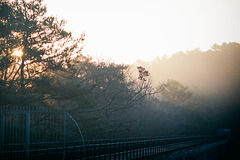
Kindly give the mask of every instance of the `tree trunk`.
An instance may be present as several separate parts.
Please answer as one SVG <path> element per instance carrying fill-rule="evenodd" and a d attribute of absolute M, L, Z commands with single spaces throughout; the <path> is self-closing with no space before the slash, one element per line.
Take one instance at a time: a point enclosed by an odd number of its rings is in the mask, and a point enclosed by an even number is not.
<path fill-rule="evenodd" d="M 24 58 L 25 60 L 24 55 L 22 55 L 21 69 L 20 80 L 21 87 L 20 90 L 23 94 L 24 92 L 24 60 L 25 62 Z"/>

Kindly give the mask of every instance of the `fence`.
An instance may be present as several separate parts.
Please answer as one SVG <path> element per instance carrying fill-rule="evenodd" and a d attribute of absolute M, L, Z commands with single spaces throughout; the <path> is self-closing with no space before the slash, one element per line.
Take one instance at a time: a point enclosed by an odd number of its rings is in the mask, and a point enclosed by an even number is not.
<path fill-rule="evenodd" d="M 225 135 L 213 136 L 190 136 L 143 138 L 104 139 L 98 140 L 90 140 L 84 141 L 79 127 L 72 117 L 61 108 L 31 107 L 14 107 L 4 106 L 0 108 L 1 114 L 0 121 L 1 119 L 0 140 L 0 157 L 3 159 L 113 159 L 117 160 L 126 159 L 151 159 L 151 158 L 163 156 L 178 150 L 211 144 L 213 146 L 217 146 L 226 143 L 227 139 Z"/>
<path fill-rule="evenodd" d="M 163 157 L 177 151 L 184 149 L 191 148 L 208 144 L 214 145 L 215 147 L 223 144 L 227 142 L 224 136 L 191 136 L 185 137 L 169 137 L 147 138 L 137 138 L 115 139 L 108 139 L 98 140 L 86 141 L 86 147 L 85 145 L 86 151 L 87 159 L 112 159 L 116 160 L 131 159 L 149 159 L 158 157 Z M 66 157 L 70 159 L 78 158 L 83 159 L 85 158 L 81 152 L 78 152 L 83 150 L 83 145 L 77 145 L 71 146 L 66 146 L 67 152 Z M 72 151 L 73 152 L 79 155 L 71 155 Z"/>
<path fill-rule="evenodd" d="M 78 144 L 84 144 L 82 140 L 81 134 L 78 126 L 72 117 L 60 107 L 50 108 L 52 107 L 30 106 L 0 106 L 1 115 L 0 120 L 1 125 L 0 132 L 0 157 L 8 158 L 12 159 L 17 158 L 30 159 L 34 157 L 40 157 L 44 156 L 50 158 L 53 153 L 57 153 L 57 157 L 60 157 L 64 159 L 65 155 L 66 143 L 73 142 L 78 142 Z M 56 154 L 54 155 L 56 158 Z"/>

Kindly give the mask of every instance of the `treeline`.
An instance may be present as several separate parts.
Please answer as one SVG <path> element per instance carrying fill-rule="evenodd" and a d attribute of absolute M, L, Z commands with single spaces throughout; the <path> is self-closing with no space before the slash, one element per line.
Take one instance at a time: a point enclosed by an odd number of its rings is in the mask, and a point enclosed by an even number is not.
<path fill-rule="evenodd" d="M 235 113 L 231 110 L 238 108 L 228 102 L 234 102 L 232 94 L 238 92 L 239 82 L 238 62 L 239 58 L 239 43 L 216 45 L 210 50 L 206 52 L 198 50 L 175 54 L 170 58 L 157 59 L 150 63 L 137 61 L 137 65 L 123 65 L 102 61 L 92 61 L 90 57 L 82 54 L 85 36 L 84 32 L 80 37 L 74 37 L 71 32 L 64 29 L 65 22 L 54 17 L 46 16 L 47 7 L 42 4 L 42 0 L 34 0 L 28 1 L 24 0 L 8 1 L 1 0 L 0 11 L 0 26 L 1 30 L 0 37 L 0 105 L 35 105 L 53 107 L 62 106 L 71 114 L 81 127 L 85 138 L 89 139 L 100 138 L 112 138 L 144 136 L 166 136 L 180 134 L 214 134 L 218 128 L 235 128 L 229 124 L 236 121 L 228 117 Z M 221 89 L 227 94 L 209 94 L 209 88 L 217 92 L 218 86 L 225 86 Z M 22 51 L 21 55 L 15 51 Z M 229 111 L 227 115 L 225 110 Z M 194 85 L 200 87 L 192 87 Z"/>
<path fill-rule="evenodd" d="M 240 97 L 240 74 L 239 70 L 240 66 L 240 44 L 236 42 L 229 42 L 231 43 L 213 44 L 212 47 L 207 51 L 202 51 L 199 49 L 183 52 L 179 52 L 174 54 L 170 57 L 165 56 L 162 58 L 157 57 L 157 58 L 150 62 L 138 60 L 135 65 L 140 65 L 144 66 L 148 69 L 152 76 L 153 81 L 157 84 L 172 84 L 167 94 L 163 92 L 160 99 L 176 104 L 176 99 L 179 99 L 180 95 L 188 98 L 183 100 L 177 100 L 178 102 L 184 109 L 192 112 L 189 117 L 193 116 L 193 119 L 187 119 L 192 122 L 195 128 L 199 128 L 198 132 L 205 131 L 210 131 L 214 132 L 218 128 L 228 128 L 232 129 L 232 135 L 239 135 L 240 127 L 237 125 L 240 121 L 240 105 L 239 101 Z M 176 87 L 176 83 L 180 83 L 183 87 Z M 174 111 L 176 114 L 181 112 Z M 185 94 L 183 94 L 183 90 L 185 90 Z M 182 116 L 183 119 L 187 117 Z"/>
<path fill-rule="evenodd" d="M 152 75 L 155 82 L 164 81 L 167 79 L 174 79 L 179 81 L 185 85 L 192 86 L 198 86 L 207 90 L 210 91 L 218 90 L 225 93 L 227 88 L 229 92 L 230 91 L 237 86 L 235 85 L 239 83 L 240 76 L 239 72 L 240 62 L 239 64 L 240 56 L 239 54 L 240 50 L 240 44 L 235 42 L 228 43 L 224 43 L 220 45 L 214 44 L 213 43 L 212 48 L 207 51 L 202 51 L 199 49 L 192 50 L 184 52 L 179 52 L 174 54 L 168 58 L 165 55 L 162 59 L 158 57 L 151 62 L 146 62 L 139 60 L 136 63 L 139 65 L 143 65 L 149 70 Z"/>

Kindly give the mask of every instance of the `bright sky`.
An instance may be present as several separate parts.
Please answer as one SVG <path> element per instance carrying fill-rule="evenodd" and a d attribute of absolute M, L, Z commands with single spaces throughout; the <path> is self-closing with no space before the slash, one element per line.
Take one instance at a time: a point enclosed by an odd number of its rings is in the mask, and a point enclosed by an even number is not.
<path fill-rule="evenodd" d="M 113 62 L 122 63 L 132 63 L 139 59 L 147 61 L 153 60 L 157 56 L 169 55 L 180 51 L 184 51 L 199 48 L 203 50 L 209 49 L 213 43 L 221 44 L 223 42 L 240 42 L 240 0 L 45 0 L 49 15 L 57 16 L 58 18 L 67 20 L 67 28 L 71 30 L 76 36 L 85 31 L 86 35 L 86 45 L 83 52 L 94 57 L 101 57 L 105 59 L 112 59 Z"/>

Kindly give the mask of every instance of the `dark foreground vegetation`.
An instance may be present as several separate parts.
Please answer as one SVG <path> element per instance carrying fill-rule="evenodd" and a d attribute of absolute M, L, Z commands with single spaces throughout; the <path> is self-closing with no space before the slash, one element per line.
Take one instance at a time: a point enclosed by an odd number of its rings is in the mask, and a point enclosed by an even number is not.
<path fill-rule="evenodd" d="M 202 51 L 198 49 L 191 51 L 177 53 L 169 58 L 157 58 L 152 62 L 137 61 L 135 65 L 122 65 L 104 61 L 92 61 L 90 57 L 82 54 L 85 36 L 84 32 L 80 37 L 73 37 L 71 33 L 64 29 L 65 22 L 54 17 L 46 17 L 46 9 L 41 0 L 29 1 L 7 1 L 1 0 L 0 9 L 0 93 L 0 105 L 27 105 L 55 107 L 62 106 L 71 114 L 80 126 L 86 139 L 133 137 L 148 137 L 172 135 L 189 135 L 212 134 L 216 133 L 218 128 L 231 128 L 232 137 L 239 138 L 240 132 L 239 126 L 240 118 L 240 108 L 239 104 L 240 94 L 240 44 L 235 42 L 225 43 L 221 45 L 214 44 L 208 51 Z M 14 55 L 16 50 L 20 50 L 24 53 L 20 56 Z"/>

